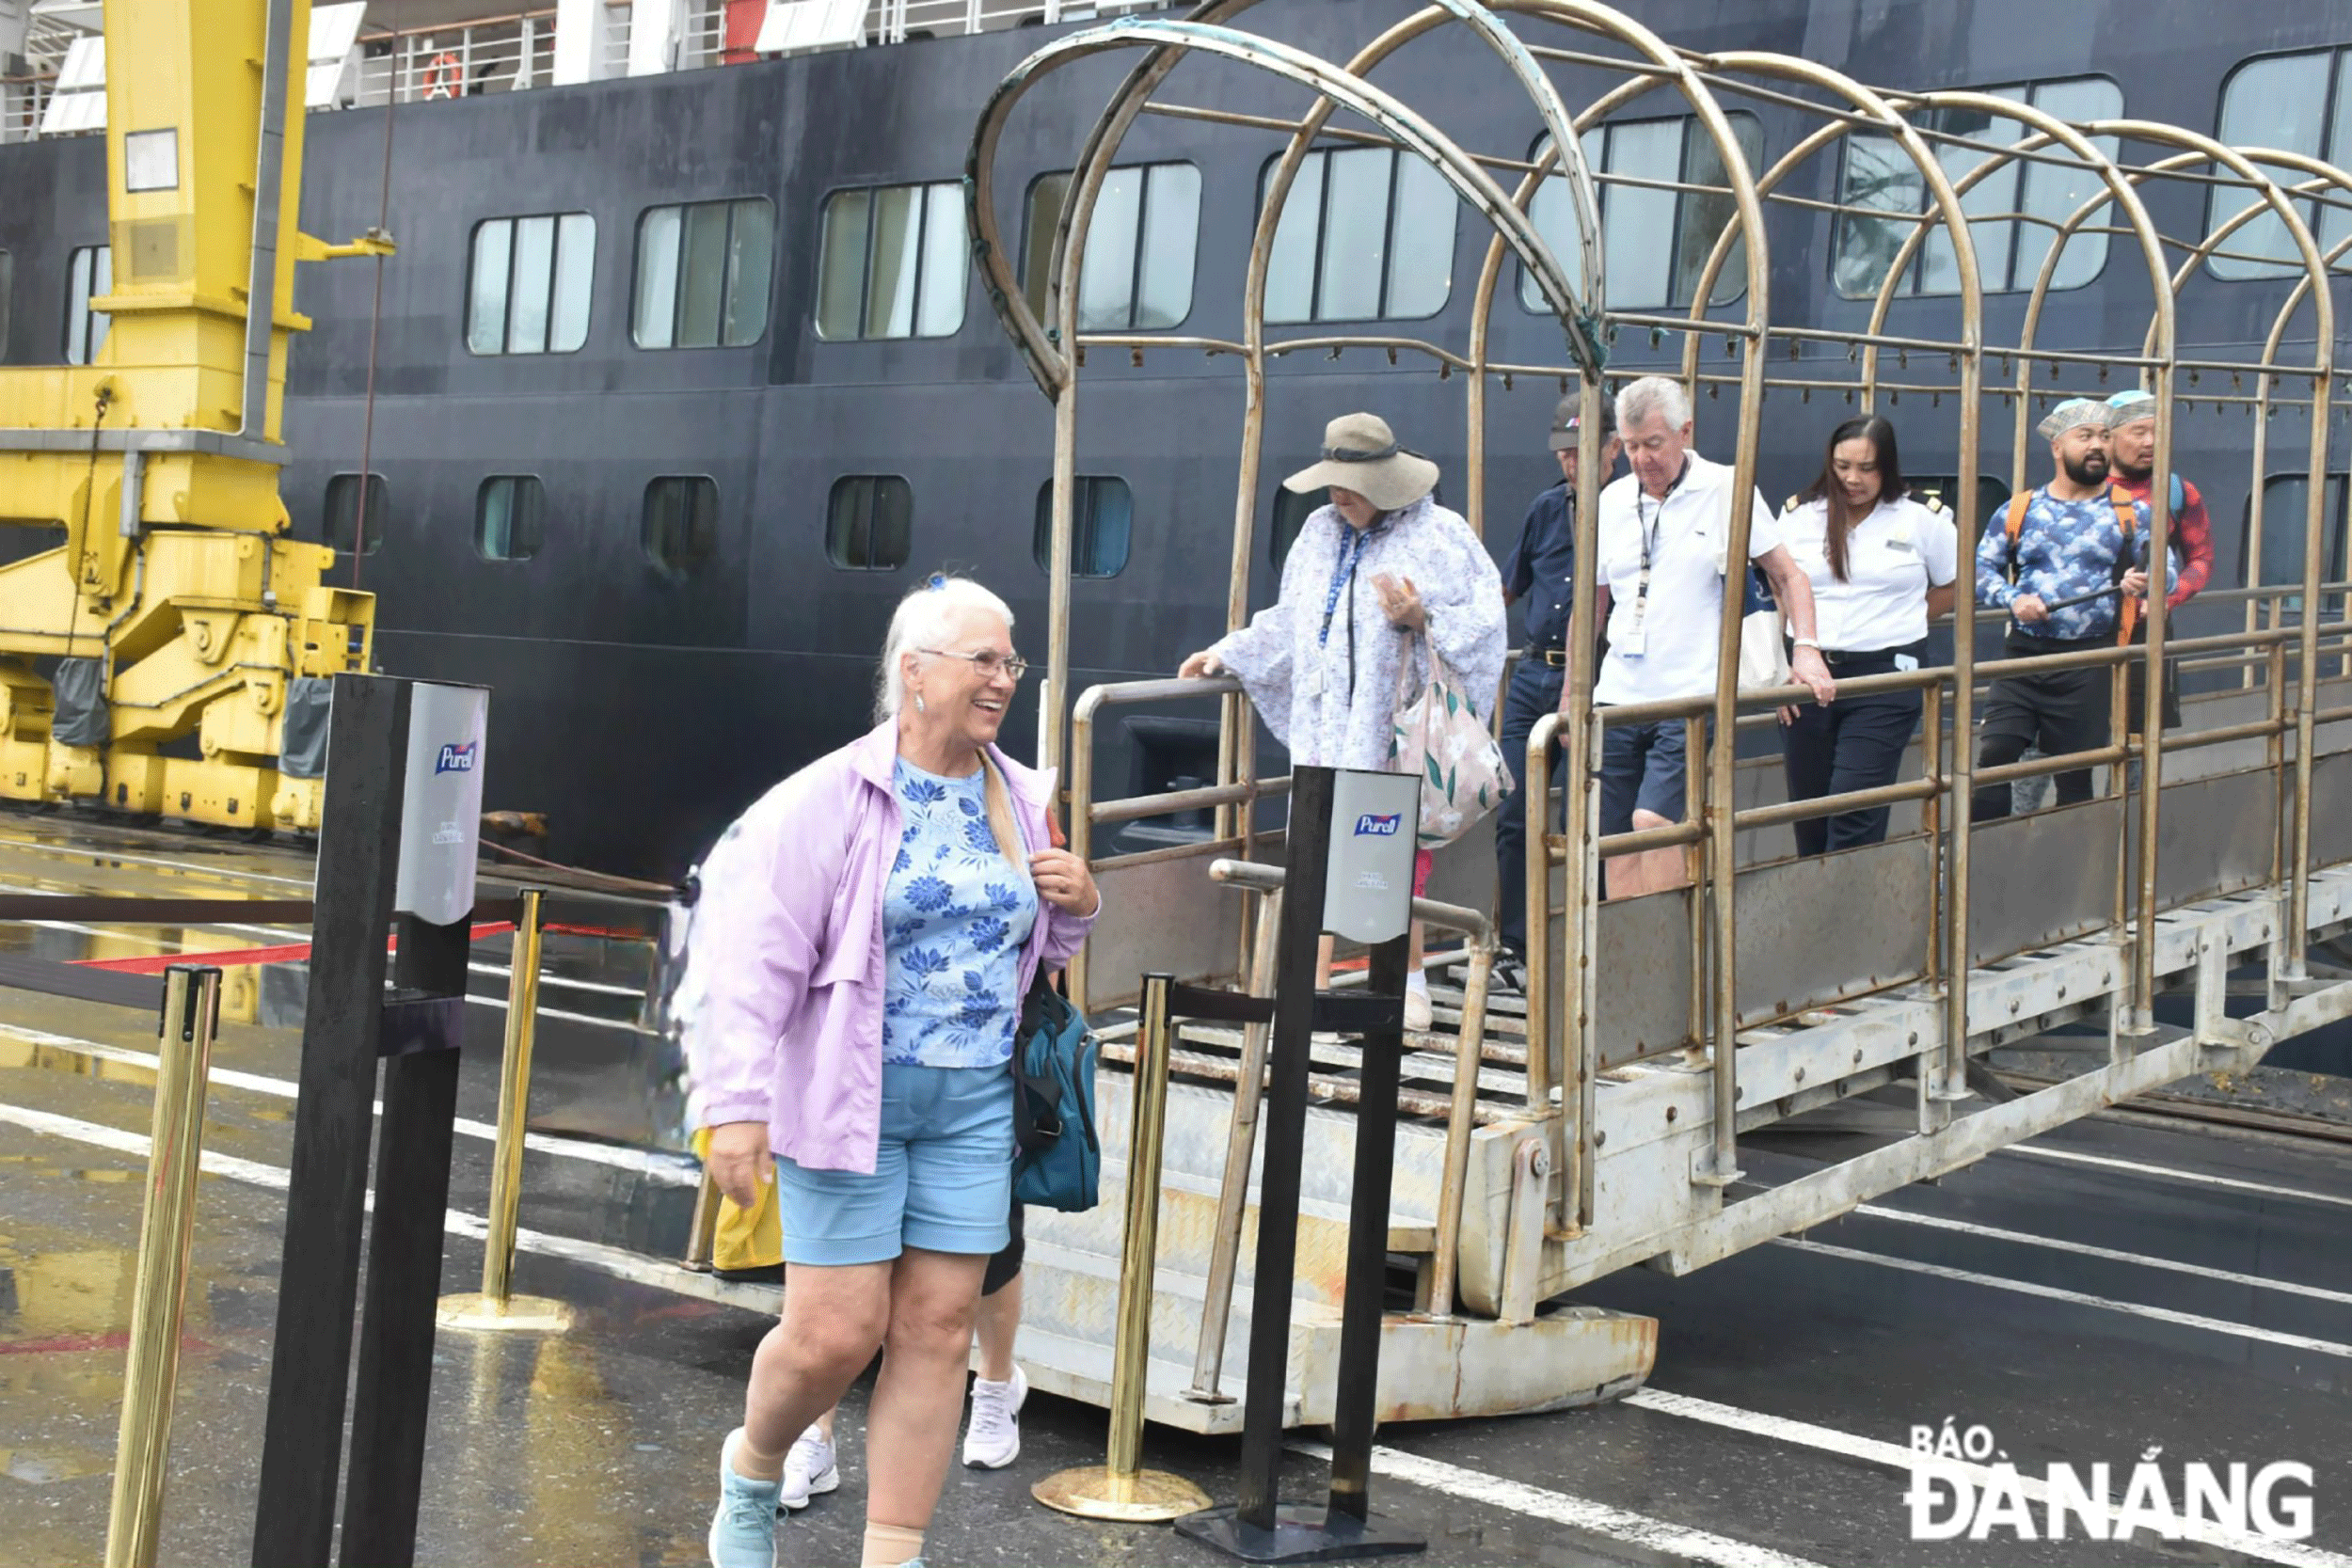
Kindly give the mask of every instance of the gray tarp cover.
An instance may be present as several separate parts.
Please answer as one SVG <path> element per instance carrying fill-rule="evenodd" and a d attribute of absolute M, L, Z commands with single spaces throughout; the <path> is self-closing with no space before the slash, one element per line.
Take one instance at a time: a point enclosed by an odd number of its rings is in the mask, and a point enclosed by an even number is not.
<path fill-rule="evenodd" d="M 87 658 L 61 658 L 53 677 L 54 709 L 51 730 L 53 739 L 72 747 L 102 747 L 111 738 L 110 713 L 104 695 L 104 668 L 102 660 Z"/>
<path fill-rule="evenodd" d="M 332 680 L 326 677 L 296 677 L 289 682 L 279 771 L 290 778 L 322 778 L 326 768 Z"/>

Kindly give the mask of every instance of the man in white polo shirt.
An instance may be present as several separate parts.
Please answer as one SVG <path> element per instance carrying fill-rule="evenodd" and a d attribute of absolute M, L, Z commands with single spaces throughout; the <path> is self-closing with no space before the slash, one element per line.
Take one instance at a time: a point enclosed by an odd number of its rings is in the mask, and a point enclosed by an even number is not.
<path fill-rule="evenodd" d="M 1618 429 L 1633 470 L 1602 490 L 1597 511 L 1597 578 L 1610 646 L 1595 688 L 1599 707 L 1713 694 L 1716 686 L 1721 621 L 1726 589 L 1743 598 L 1745 568 L 1727 562 L 1732 469 L 1691 451 L 1693 419 L 1681 384 L 1665 376 L 1645 376 L 1620 388 L 1615 401 Z M 1604 736 L 1599 832 L 1604 835 L 1669 825 L 1683 818 L 1686 797 L 1685 725 L 1677 721 L 1607 725 Z M 1827 704 L 1836 689 L 1819 651 L 1809 581 L 1783 546 L 1776 517 L 1752 489 L 1748 556 L 1767 576 L 1794 641 L 1792 678 Z M 1682 849 L 1669 847 L 1608 862 L 1608 896 L 1626 897 L 1678 886 L 1684 879 Z"/>

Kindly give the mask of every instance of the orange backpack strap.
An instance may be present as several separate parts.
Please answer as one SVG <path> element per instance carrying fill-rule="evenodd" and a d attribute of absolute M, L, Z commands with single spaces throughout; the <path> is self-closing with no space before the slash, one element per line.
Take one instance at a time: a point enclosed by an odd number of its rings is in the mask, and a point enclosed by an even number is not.
<path fill-rule="evenodd" d="M 2025 515 L 2025 508 L 2018 503 L 2027 497 L 2012 496 L 2003 503 L 2000 517 L 2010 548 L 2010 559 L 2006 573 L 2008 579 L 2012 585 L 2017 582 L 2019 575 L 2017 546 Z"/>
<path fill-rule="evenodd" d="M 2137 530 L 2137 500 L 2130 491 L 2119 484 L 2110 486 L 2109 499 L 2116 515 L 2126 550 L 2130 550 Z M 2137 629 L 2140 608 L 2139 600 L 2128 593 L 2120 593 L 2118 645 L 2126 645 L 2132 641 Z"/>

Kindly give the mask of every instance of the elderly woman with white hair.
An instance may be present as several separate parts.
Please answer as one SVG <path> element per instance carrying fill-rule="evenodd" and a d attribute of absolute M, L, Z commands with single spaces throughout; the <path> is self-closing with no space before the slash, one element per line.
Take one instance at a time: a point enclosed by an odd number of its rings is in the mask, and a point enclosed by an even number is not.
<path fill-rule="evenodd" d="M 719 1503 L 707 1541 L 713 1568 L 772 1568 L 783 1468 L 795 1439 L 883 1352 L 866 1424 L 871 1475 L 863 1562 L 869 1568 L 917 1562 L 956 1437 L 974 1316 L 988 1259 L 1008 1243 L 1015 1101 L 1009 1066 L 1022 1003 L 1033 976 L 1076 951 L 1100 904 L 1086 863 L 1049 841 L 1052 776 L 1016 764 L 993 743 L 1026 664 L 1012 649 L 1010 610 L 977 582 L 934 577 L 898 607 L 882 655 L 875 729 L 778 784 L 731 827 L 706 863 L 690 949 L 684 1030 L 697 1125 L 710 1128 L 708 1167 L 721 1192 L 747 1206 L 772 1167 L 781 1205 L 787 1282 L 782 1318 L 755 1353 L 741 1425 L 723 1443 Z"/>
<path fill-rule="evenodd" d="M 1329 503 L 1308 516 L 1285 562 L 1278 600 L 1244 626 L 1185 659 L 1178 672 L 1186 678 L 1230 673 L 1239 678 L 1266 724 L 1297 764 L 1371 770 L 1390 768 L 1401 675 L 1415 695 L 1428 681 L 1431 647 L 1486 717 L 1492 712 L 1506 655 L 1506 622 L 1499 569 L 1468 522 L 1432 499 L 1439 474 L 1436 463 L 1403 449 L 1386 420 L 1361 412 L 1327 423 L 1320 462 L 1283 481 L 1295 494 L 1327 489 Z M 1407 1028 L 1428 1029 L 1431 1010 L 1416 922 L 1406 1010 Z M 1415 894 L 1425 889 L 1431 855 L 1424 849 L 1416 858 Z M 1328 944 L 1318 984 L 1327 984 Z"/>

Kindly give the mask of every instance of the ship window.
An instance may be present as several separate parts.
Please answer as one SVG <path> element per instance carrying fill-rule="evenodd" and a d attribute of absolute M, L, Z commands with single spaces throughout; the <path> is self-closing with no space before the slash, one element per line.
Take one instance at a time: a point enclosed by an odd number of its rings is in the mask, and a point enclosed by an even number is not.
<path fill-rule="evenodd" d="M 1441 309 L 1449 297 L 1458 214 L 1454 194 L 1436 168 L 1417 154 L 1381 147 L 1310 151 L 1299 168 L 1274 236 L 1264 298 L 1264 320 L 1282 323 L 1426 318 Z M 1262 199 L 1276 162 L 1270 159 L 1261 179 Z"/>
<path fill-rule="evenodd" d="M 643 542 L 647 558 L 665 574 L 680 578 L 691 573 L 716 551 L 720 496 L 714 480 L 704 476 L 663 476 L 650 482 L 644 496 Z"/>
<path fill-rule="evenodd" d="M 1132 531 L 1132 493 L 1125 480 L 1115 476 L 1077 476 L 1073 499 L 1072 575 L 1078 578 L 1110 578 L 1120 574 L 1129 561 Z M 1041 571 L 1051 572 L 1053 487 L 1050 482 L 1040 487 L 1036 507 L 1032 554 Z"/>
<path fill-rule="evenodd" d="M 647 208 L 640 217 L 632 319 L 632 339 L 640 348 L 656 349 L 738 346 L 755 342 L 765 334 L 769 317 L 774 223 L 772 204 L 764 197 Z"/>
<path fill-rule="evenodd" d="M 1294 492 L 1278 483 L 1274 495 L 1268 542 L 1269 560 L 1278 571 L 1282 568 L 1291 550 L 1307 521 L 1314 512 L 1328 502 L 1328 491 Z"/>
<path fill-rule="evenodd" d="M 816 325 L 820 338 L 833 341 L 952 336 L 961 326 L 964 316 L 967 259 L 965 211 L 960 183 L 940 182 L 837 191 L 825 201 Z"/>
<path fill-rule="evenodd" d="M 1688 309 L 1720 235 L 1737 223 L 1736 204 L 1728 193 L 1688 191 L 1619 182 L 1722 186 L 1728 182 L 1716 142 L 1693 116 L 1676 119 L 1605 123 L 1582 133 L 1581 148 L 1595 179 L 1610 305 L 1628 309 Z M 1538 188 L 1529 210 L 1533 223 L 1572 283 L 1581 277 L 1580 232 L 1570 184 L 1564 175 L 1553 175 Z M 1740 298 L 1746 287 L 1744 239 L 1734 240 L 1709 301 L 1718 307 Z M 1762 164 L 1762 122 L 1748 113 L 1728 115 L 1737 148 L 1752 170 Z M 1520 268 L 1521 304 L 1536 312 L 1549 309 L 1532 275 Z M 1541 159 L 1551 150 L 1549 135 L 1537 138 L 1532 157 Z"/>
<path fill-rule="evenodd" d="M 1910 497 L 1924 503 L 1932 496 L 1957 519 L 1958 476 L 1947 474 L 1906 474 L 1906 485 Z M 1979 537 L 2012 493 L 2006 481 L 1993 475 L 1979 473 L 1977 490 L 1979 512 L 1975 531 L 1965 536 Z"/>
<path fill-rule="evenodd" d="M 110 314 L 91 309 L 91 299 L 108 294 L 112 291 L 111 245 L 77 247 L 71 252 L 69 266 L 69 292 L 65 356 L 68 363 L 80 365 L 92 363 L 110 331 Z"/>
<path fill-rule="evenodd" d="M 475 540 L 477 553 L 487 562 L 524 562 L 536 555 L 544 540 L 545 491 L 540 478 L 531 475 L 499 475 L 485 480 L 478 492 Z"/>
<path fill-rule="evenodd" d="M 2235 147 L 2260 147 L 2304 153 L 2340 165 L 2352 151 L 2352 53 L 2342 48 L 2252 58 L 2233 71 L 2223 88 L 2217 138 Z M 2304 273 L 2299 252 L 2281 219 L 2266 213 L 2234 230 L 2208 264 L 2216 277 L 2224 278 L 2295 277 Z M 2352 233 L 2352 213 L 2338 204 L 2324 208 L 2308 201 L 2296 204 L 2324 255 Z M 2215 185 L 2208 194 L 2208 232 L 2262 198 L 2240 185 Z M 2255 166 L 2285 187 L 2309 181 L 2309 172 L 2259 163 Z"/>
<path fill-rule="evenodd" d="M 835 567 L 847 570 L 889 571 L 904 566 L 911 553 L 912 491 L 908 481 L 900 476 L 854 475 L 836 479 L 829 497 L 826 540 L 827 557 Z"/>
<path fill-rule="evenodd" d="M 1118 332 L 1174 328 L 1188 316 L 1192 301 L 1200 187 L 1200 170 L 1187 162 L 1110 168 L 1105 175 L 1090 222 L 1080 280 L 1077 325 L 1082 332 Z M 1061 172 L 1040 176 L 1029 188 L 1023 256 L 1024 284 L 1032 309 L 1048 327 L 1046 291 L 1051 273 L 1056 232 L 1069 196 L 1072 174 Z"/>
<path fill-rule="evenodd" d="M 2063 221 L 2104 186 L 2090 169 L 2067 164 L 2011 160 L 1962 196 L 1985 293 L 2032 289 Z M 1907 218 L 1932 211 L 1925 180 L 1907 153 L 1889 136 L 1856 135 L 1846 139 L 1840 198 L 1848 205 L 1904 214 L 1904 222 L 1842 214 L 1837 217 L 1834 269 L 1836 287 L 1847 297 L 1874 297 L 1914 226 Z M 2106 77 L 2080 77 L 1989 87 L 1981 90 L 2075 122 L 2118 117 L 2123 107 L 2121 88 Z M 1913 295 L 1954 294 L 1961 288 L 1954 247 L 1937 217 L 1896 292 Z M 2106 211 L 2090 214 L 2066 245 L 2051 277 L 2053 290 L 2086 286 L 2103 271 L 2107 253 Z M 1912 117 L 1919 129 L 2006 147 L 2030 134 L 2024 122 L 1964 109 L 1938 109 Z M 1955 182 L 1992 156 L 1982 145 L 1964 146 L 1931 142 L 1944 172 Z M 2093 137 L 2091 143 L 2111 159 L 2118 151 L 2116 137 Z"/>
<path fill-rule="evenodd" d="M 474 229 L 468 303 L 468 347 L 476 355 L 570 353 L 583 346 L 589 322 L 595 251 L 595 218 L 586 213 L 486 219 Z"/>
<path fill-rule="evenodd" d="M 388 490 L 382 473 L 338 473 L 330 477 L 326 489 L 322 535 L 325 543 L 342 553 L 367 556 L 376 554 L 382 541 L 384 516 L 388 507 Z"/>
<path fill-rule="evenodd" d="M 2253 582 L 2245 581 L 2253 556 L 2250 499 L 2242 519 L 2239 555 L 2241 586 L 2277 587 L 2302 583 L 2304 577 L 2304 552 L 2307 534 L 2310 481 L 2307 473 L 2274 475 L 2265 480 L 2263 494 L 2263 537 Z M 2323 546 L 2322 581 L 2340 581 L 2344 578 L 2347 476 L 2340 471 L 2326 477 L 2322 506 Z M 2298 593 L 2277 601 L 2284 611 L 2300 611 L 2303 598 Z"/>

